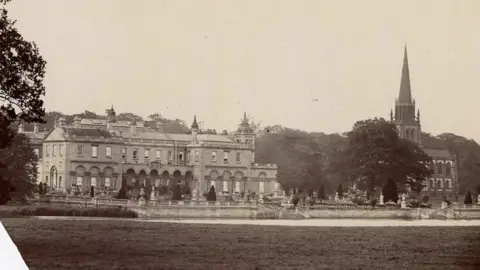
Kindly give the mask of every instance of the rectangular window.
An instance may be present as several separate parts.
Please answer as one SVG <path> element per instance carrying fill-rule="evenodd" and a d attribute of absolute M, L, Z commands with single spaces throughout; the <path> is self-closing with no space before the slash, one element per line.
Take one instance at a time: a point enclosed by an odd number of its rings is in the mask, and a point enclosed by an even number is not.
<path fill-rule="evenodd" d="M 160 150 L 156 150 L 156 160 L 161 160 L 161 154 Z"/>
<path fill-rule="evenodd" d="M 98 146 L 94 145 L 92 145 L 92 157 L 94 158 L 98 157 Z"/>
<path fill-rule="evenodd" d="M 195 151 L 195 162 L 199 162 L 199 151 Z"/>
<path fill-rule="evenodd" d="M 105 177 L 105 187 L 111 187 L 111 178 L 107 177 Z"/>
<path fill-rule="evenodd" d="M 128 149 L 124 148 L 122 150 L 122 158 L 125 159 L 126 159 L 127 150 Z"/>
<path fill-rule="evenodd" d="M 91 186 L 92 186 L 96 187 L 97 185 L 97 181 L 96 177 L 91 177 Z"/>
<path fill-rule="evenodd" d="M 228 182 L 227 181 L 223 181 L 223 192 L 228 192 Z"/>
<path fill-rule="evenodd" d="M 39 149 L 35 148 L 34 151 L 35 154 L 38 158 L 39 156 Z"/>
<path fill-rule="evenodd" d="M 210 183 L 210 187 L 208 188 L 210 191 L 211 186 L 215 187 L 216 189 L 216 183 L 213 179 Z"/>
<path fill-rule="evenodd" d="M 112 155 L 111 151 L 111 147 L 107 146 L 106 149 L 105 153 L 107 158 L 111 158 L 111 153 Z"/>
<path fill-rule="evenodd" d="M 172 164 L 173 154 L 172 156 L 172 151 L 168 151 L 167 161 L 168 165 L 171 165 Z"/>
<path fill-rule="evenodd" d="M 241 182 L 237 181 L 235 183 L 235 191 L 236 193 L 240 193 L 240 183 Z"/>
<path fill-rule="evenodd" d="M 59 156 L 62 157 L 63 155 L 63 146 L 61 143 L 59 146 L 58 153 L 59 151 Z"/>
<path fill-rule="evenodd" d="M 236 154 L 236 162 L 239 163 L 241 162 L 241 154 L 242 153 L 238 152 Z"/>
<path fill-rule="evenodd" d="M 50 156 L 50 146 L 46 146 L 45 149 L 45 156 L 48 157 Z"/>
<path fill-rule="evenodd" d="M 77 176 L 76 181 L 76 185 L 78 186 L 82 186 L 83 182 L 83 177 L 79 176 Z"/>
<path fill-rule="evenodd" d="M 138 150 L 137 149 L 133 149 L 133 153 L 132 157 L 133 155 L 133 160 L 137 160 L 138 158 Z"/>
<path fill-rule="evenodd" d="M 215 151 L 213 151 L 212 154 L 212 163 L 216 163 L 217 158 L 216 157 L 217 152 Z"/>
<path fill-rule="evenodd" d="M 53 145 L 52 148 L 52 157 L 55 157 L 56 155 L 56 145 Z"/>
<path fill-rule="evenodd" d="M 83 151 L 84 153 L 83 149 L 83 146 L 81 145 L 80 144 L 77 148 L 77 156 L 83 156 Z"/>
<path fill-rule="evenodd" d="M 149 159 L 149 155 L 150 149 L 145 149 L 145 156 L 144 154 L 145 158 L 145 159 Z"/>
<path fill-rule="evenodd" d="M 259 184 L 259 193 L 264 193 L 264 184 L 266 184 L 262 181 L 260 181 Z"/>
<path fill-rule="evenodd" d="M 224 153 L 224 163 L 228 163 L 229 161 L 229 153 L 230 152 L 226 151 Z"/>

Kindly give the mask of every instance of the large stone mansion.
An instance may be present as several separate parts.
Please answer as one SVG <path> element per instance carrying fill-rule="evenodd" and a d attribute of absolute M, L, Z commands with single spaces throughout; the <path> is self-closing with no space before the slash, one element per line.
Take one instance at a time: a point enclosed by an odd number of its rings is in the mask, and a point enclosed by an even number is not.
<path fill-rule="evenodd" d="M 414 142 L 419 145 L 426 154 L 430 156 L 433 162 L 428 165 L 434 173 L 430 179 L 425 180 L 424 184 L 425 186 L 423 192 L 435 195 L 439 195 L 444 194 L 452 197 L 458 195 L 457 156 L 453 153 L 446 149 L 428 149 L 423 147 L 421 139 L 421 132 L 420 111 L 415 112 L 415 101 L 412 96 L 409 67 L 406 45 L 405 47 L 403 63 L 400 86 L 399 95 L 395 102 L 395 111 L 390 111 L 390 120 L 396 124 L 399 136 Z"/>
<path fill-rule="evenodd" d="M 250 191 L 258 194 L 262 193 L 269 194 L 279 191 L 280 187 L 276 180 L 277 166 L 273 164 L 260 165 L 255 163 L 255 136 L 248 123 L 246 114 L 232 141 L 227 134 L 200 134 L 195 116 L 191 128 L 191 134 L 173 134 L 164 132 L 162 123 L 158 123 L 155 129 L 146 127 L 143 122 L 131 121 L 117 121 L 113 107 L 107 111 L 107 120 L 74 118 L 74 124 L 67 125 L 64 118 L 58 119 L 53 128 L 46 132 L 40 132 L 36 124 L 33 132 L 26 132 L 20 124 L 19 131 L 30 137 L 34 150 L 39 157 L 39 175 L 38 180 L 46 183 L 55 189 L 64 191 L 73 187 L 86 190 L 93 186 L 99 189 L 119 190 L 121 186 L 155 185 L 157 187 L 181 183 L 200 193 L 206 192 L 213 185 L 217 192 L 227 194 L 239 194 Z"/>

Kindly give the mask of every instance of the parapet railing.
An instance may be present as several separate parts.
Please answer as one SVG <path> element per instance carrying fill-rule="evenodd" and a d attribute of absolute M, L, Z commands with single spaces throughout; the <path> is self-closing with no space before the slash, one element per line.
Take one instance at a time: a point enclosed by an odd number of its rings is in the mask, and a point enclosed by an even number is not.
<path fill-rule="evenodd" d="M 194 200 L 175 201 L 155 200 L 136 200 L 122 199 L 106 198 L 65 196 L 51 195 L 41 195 L 43 196 L 38 196 L 32 201 L 37 202 L 46 202 L 76 204 L 88 205 L 111 206 L 138 207 L 159 207 L 166 206 L 164 207 L 173 206 L 214 206 L 244 207 L 249 206 L 257 207 L 257 201 L 251 201 L 247 202 L 241 201 L 216 201 Z"/>

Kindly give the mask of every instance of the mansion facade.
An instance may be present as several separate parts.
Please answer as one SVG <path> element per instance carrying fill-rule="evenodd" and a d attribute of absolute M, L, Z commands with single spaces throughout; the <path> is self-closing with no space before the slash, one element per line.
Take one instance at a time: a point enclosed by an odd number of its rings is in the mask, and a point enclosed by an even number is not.
<path fill-rule="evenodd" d="M 395 102 L 395 111 L 390 111 L 390 120 L 396 124 L 398 133 L 401 138 L 407 139 L 417 144 L 427 155 L 431 157 L 432 161 L 428 166 L 433 172 L 432 178 L 424 180 L 424 186 L 423 193 L 434 195 L 439 195 L 444 194 L 451 197 L 458 195 L 459 186 L 457 168 L 457 155 L 447 149 L 431 149 L 425 148 L 422 144 L 422 133 L 420 118 L 420 110 L 416 110 L 415 105 L 415 101 L 412 97 L 410 81 L 409 66 L 407 52 L 407 48 L 405 47 L 399 95 Z"/>
<path fill-rule="evenodd" d="M 230 194 L 239 194 L 250 191 L 259 194 L 270 194 L 280 192 L 280 187 L 276 179 L 277 168 L 275 164 L 255 164 L 255 135 L 249 125 L 246 116 L 231 139 L 228 134 L 200 134 L 196 116 L 191 127 L 191 134 L 173 134 L 164 132 L 162 122 L 157 122 L 156 128 L 146 127 L 143 122 L 131 121 L 117 121 L 113 107 L 107 111 L 107 119 L 83 119 L 76 117 L 73 124 L 67 125 L 64 118 L 59 118 L 52 129 L 47 132 L 39 132 L 38 127 L 32 132 L 25 132 L 21 125 L 19 131 L 28 135 L 39 158 L 39 176 L 38 180 L 57 190 L 65 191 L 73 187 L 84 191 L 93 186 L 98 189 L 118 190 L 123 186 L 129 187 L 133 186 L 148 185 L 159 187 L 179 184 L 186 185 L 191 191 L 195 190 L 201 194 L 208 191 L 213 184 L 217 193 Z"/>

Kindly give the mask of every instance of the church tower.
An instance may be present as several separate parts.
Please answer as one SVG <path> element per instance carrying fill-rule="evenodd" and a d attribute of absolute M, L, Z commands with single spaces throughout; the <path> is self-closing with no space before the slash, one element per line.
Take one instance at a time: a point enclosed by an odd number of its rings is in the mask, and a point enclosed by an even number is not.
<path fill-rule="evenodd" d="M 398 98 L 395 101 L 395 113 L 391 112 L 390 115 L 391 121 L 396 124 L 398 133 L 400 137 L 411 141 L 420 145 L 421 143 L 421 134 L 420 113 L 418 109 L 416 116 L 415 114 L 415 101 L 412 97 L 410 81 L 408 58 L 406 44 L 405 46 L 403 64 L 401 78 L 399 94 Z"/>

